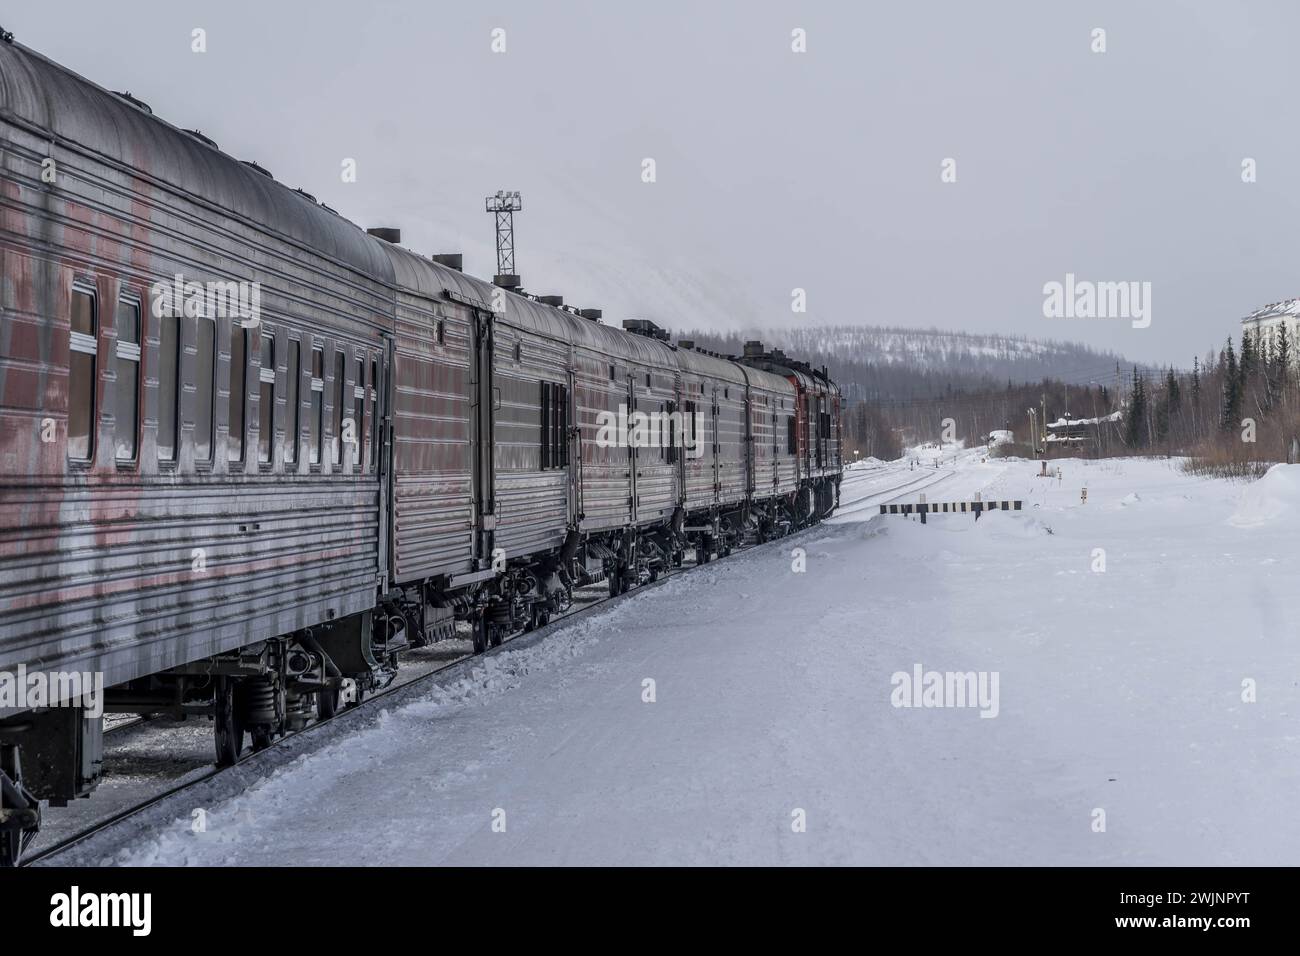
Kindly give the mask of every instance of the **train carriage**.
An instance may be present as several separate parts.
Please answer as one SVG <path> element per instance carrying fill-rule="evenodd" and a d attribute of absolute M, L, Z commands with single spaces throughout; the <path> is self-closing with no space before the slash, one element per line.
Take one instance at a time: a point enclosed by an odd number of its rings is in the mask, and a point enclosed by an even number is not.
<path fill-rule="evenodd" d="M 464 275 L 458 256 L 426 258 L 400 248 L 395 230 L 364 231 L 253 163 L 235 161 L 204 136 L 166 124 L 137 99 L 100 88 L 15 43 L 0 40 L 0 675 L 83 672 L 104 681 L 108 711 L 212 716 L 218 764 L 333 712 L 346 685 L 356 698 L 392 679 L 400 652 L 469 628 L 478 651 L 564 611 L 578 588 L 606 581 L 612 594 L 654 579 L 694 548 L 697 561 L 813 523 L 833 508 L 839 483 L 839 393 L 826 374 L 761 349 L 738 360 L 691 349 L 642 319 L 614 328 L 568 307 Z M 67 689 L 62 697 L 0 709 L 0 863 L 13 862 L 39 821 L 39 799 L 60 802 L 89 792 L 97 778 L 102 722 Z"/>
<path fill-rule="evenodd" d="M 113 687 L 315 623 L 369 612 L 380 572 L 378 457 L 371 426 L 389 326 L 390 272 L 376 245 L 350 223 L 273 181 L 262 169 L 222 156 L 209 141 L 161 122 L 139 101 L 101 89 L 15 44 L 0 43 L 4 276 L 0 294 L 0 448 L 3 524 L 0 539 L 0 668 L 32 665 L 51 672 L 93 672 Z"/>

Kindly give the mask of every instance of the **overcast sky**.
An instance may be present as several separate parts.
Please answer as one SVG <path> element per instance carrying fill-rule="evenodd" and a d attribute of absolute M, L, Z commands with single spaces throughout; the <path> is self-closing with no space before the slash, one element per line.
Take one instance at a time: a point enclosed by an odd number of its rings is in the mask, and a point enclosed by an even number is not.
<path fill-rule="evenodd" d="M 199 128 L 237 158 L 256 160 L 289 186 L 301 186 L 362 226 L 400 225 L 404 244 L 420 252 L 464 251 L 468 271 L 489 277 L 495 270 L 492 223 L 482 199 L 500 187 L 521 190 L 525 208 L 517 217 L 518 269 L 530 290 L 605 309 L 607 322 L 638 315 L 671 327 L 836 323 L 930 326 L 1077 340 L 1146 361 L 1184 364 L 1237 331 L 1239 317 L 1260 305 L 1299 294 L 1300 98 L 1300 3 L 1256 3 L 542 2 L 91 2 L 9 5 L 0 23 L 20 41 L 108 88 L 129 90 L 177 126 Z M 1120 319 L 1043 317 L 1044 285 L 1071 272 L 1081 280 L 1151 282 L 1150 327 Z M 808 313 L 791 313 L 792 289 L 806 289 Z M 357 161 L 357 183 L 341 182 L 341 162 Z M 191 52 L 193 29 L 206 30 L 207 53 Z M 956 183 L 940 181 L 944 159 L 956 159 Z M 806 53 L 791 51 L 794 29 L 806 30 Z M 645 157 L 656 160 L 656 182 L 641 181 Z M 1256 162 L 1257 182 L 1241 181 L 1245 158 Z M 505 30 L 505 53 L 491 51 L 495 28 Z M 1105 29 L 1105 53 L 1093 52 L 1095 28 Z"/>

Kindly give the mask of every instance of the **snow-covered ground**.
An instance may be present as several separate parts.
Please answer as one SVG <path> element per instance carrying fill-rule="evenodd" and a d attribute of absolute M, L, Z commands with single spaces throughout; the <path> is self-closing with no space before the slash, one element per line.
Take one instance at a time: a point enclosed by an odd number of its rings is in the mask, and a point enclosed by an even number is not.
<path fill-rule="evenodd" d="M 188 815 L 110 861 L 133 864 L 1228 864 L 1300 864 L 1300 648 L 1295 622 L 1300 621 L 1300 466 L 1279 467 L 1253 486 L 1190 478 L 1165 460 L 1060 461 L 1061 478 L 1043 479 L 1033 462 L 982 459 L 976 450 L 946 454 L 939 466 L 872 462 L 845 476 L 842 514 L 818 529 L 699 568 L 525 647 L 483 658 L 470 676 L 390 713 L 377 725 L 301 758 L 233 800 L 206 809 L 206 832 L 194 834 Z M 987 694 L 979 707 L 896 707 L 916 668 L 924 672 L 973 672 Z M 933 503 L 971 496 L 1024 499 L 1024 511 L 971 516 L 879 517 L 877 504 L 922 493 Z"/>

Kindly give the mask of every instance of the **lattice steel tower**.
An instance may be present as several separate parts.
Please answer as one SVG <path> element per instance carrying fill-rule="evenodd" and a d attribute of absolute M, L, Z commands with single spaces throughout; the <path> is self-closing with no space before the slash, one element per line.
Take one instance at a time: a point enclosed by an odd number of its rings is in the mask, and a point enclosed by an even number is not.
<path fill-rule="evenodd" d="M 498 269 L 494 280 L 496 285 L 510 288 L 518 287 L 520 283 L 515 264 L 513 226 L 513 213 L 522 209 L 522 200 L 519 191 L 499 191 L 494 195 L 486 197 L 485 210 L 495 214 L 497 259 Z"/>

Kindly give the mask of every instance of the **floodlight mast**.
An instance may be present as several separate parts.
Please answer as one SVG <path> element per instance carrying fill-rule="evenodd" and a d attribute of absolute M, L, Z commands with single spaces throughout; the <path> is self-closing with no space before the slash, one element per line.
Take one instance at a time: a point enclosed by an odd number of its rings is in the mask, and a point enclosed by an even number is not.
<path fill-rule="evenodd" d="M 497 277 L 499 285 L 519 285 L 515 266 L 513 223 L 513 213 L 522 209 L 522 200 L 519 191 L 498 190 L 494 195 L 486 197 L 485 210 L 495 214 L 497 261 Z"/>

